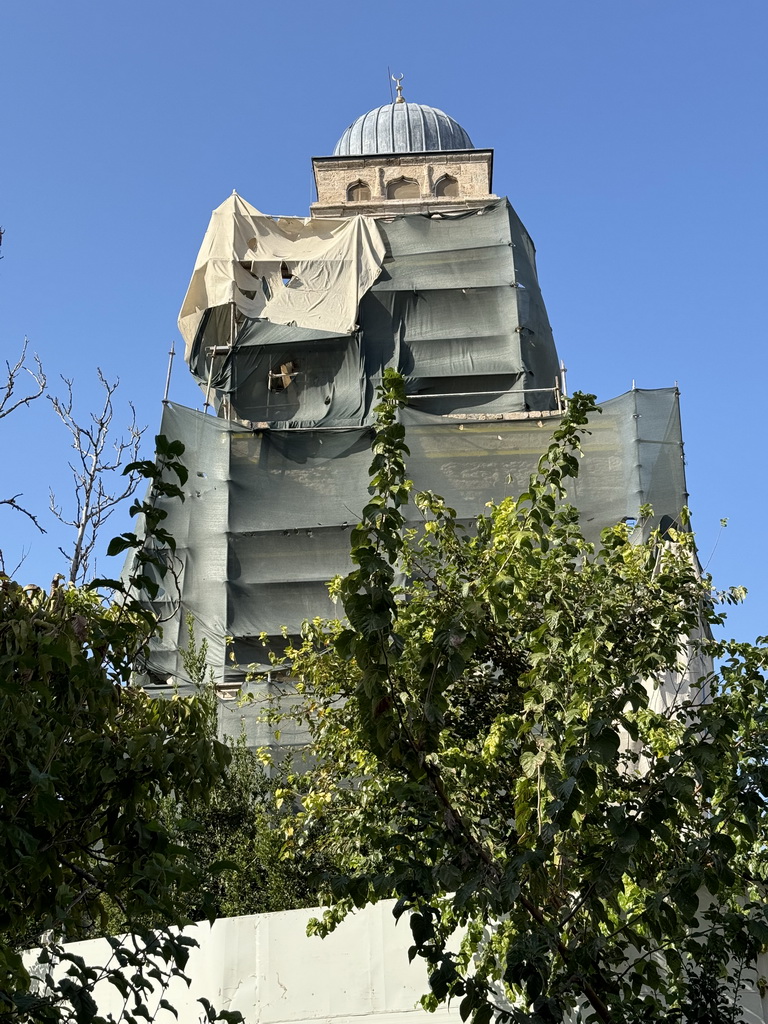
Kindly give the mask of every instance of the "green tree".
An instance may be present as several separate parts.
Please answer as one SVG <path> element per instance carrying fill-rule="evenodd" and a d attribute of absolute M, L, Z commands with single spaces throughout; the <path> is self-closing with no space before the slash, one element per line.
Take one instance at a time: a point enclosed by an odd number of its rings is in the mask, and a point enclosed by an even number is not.
<path fill-rule="evenodd" d="M 210 705 L 198 698 L 154 700 L 131 682 L 158 624 L 137 599 L 141 588 L 152 591 L 169 568 L 174 542 L 161 527 L 165 513 L 156 503 L 160 495 L 180 497 L 186 472 L 179 459 L 184 447 L 158 437 L 158 460 L 127 467 L 151 478 L 148 498 L 133 505 L 147 526 L 143 537 L 124 533 L 111 550 L 134 549 L 132 577 L 106 602 L 95 589 L 22 587 L 5 576 L 0 576 L 0 973 L 0 1021 L 101 1020 L 90 992 L 102 977 L 113 983 L 125 1000 L 123 1018 L 131 1024 L 157 1007 L 165 980 L 183 971 L 193 941 L 176 930 L 189 921 L 176 905 L 176 895 L 196 884 L 197 870 L 189 850 L 162 820 L 167 800 L 204 802 L 224 772 L 230 757 L 227 746 L 215 740 Z M 88 965 L 63 947 L 61 942 L 108 926 L 131 935 L 110 941 L 111 960 L 99 967 Z M 23 950 L 45 939 L 41 963 L 33 969 L 22 957 Z"/>
<path fill-rule="evenodd" d="M 168 824 L 178 835 L 198 869 L 198 881 L 177 894 L 176 905 L 189 919 L 198 920 L 208 916 L 224 917 L 280 911 L 313 906 L 318 904 L 318 878 L 323 865 L 308 846 L 296 849 L 291 857 L 284 856 L 284 829 L 293 820 L 294 809 L 276 798 L 276 792 L 285 787 L 290 763 L 275 763 L 265 752 L 248 748 L 242 736 L 238 740 L 228 739 L 232 759 L 212 790 L 205 798 L 169 799 L 166 811 Z M 193 616 L 187 616 L 188 646 L 181 653 L 186 674 L 196 686 L 201 699 L 210 706 L 211 722 L 215 722 L 218 701 L 207 659 L 207 640 L 197 643 Z"/>
<path fill-rule="evenodd" d="M 284 767 L 274 769 L 275 774 L 268 774 L 258 752 L 247 748 L 241 740 L 232 747 L 232 762 L 208 801 L 192 801 L 175 809 L 195 824 L 184 833 L 184 844 L 200 868 L 199 883 L 180 894 L 177 905 L 187 917 L 196 920 L 213 912 L 218 918 L 318 906 L 318 878 L 321 866 L 311 849 L 298 848 L 290 858 L 283 855 L 284 831 L 293 818 L 293 811 L 284 805 L 281 810 L 276 807 L 275 791 L 285 787 Z"/>
<path fill-rule="evenodd" d="M 399 377 L 386 375 L 371 468 L 371 499 L 352 535 L 353 572 L 333 584 L 347 620 L 307 624 L 299 649 L 288 651 L 304 702 L 301 714 L 312 732 L 314 767 L 294 777 L 286 794 L 301 799 L 303 810 L 288 842 L 302 841 L 320 823 L 322 851 L 340 868 L 327 874 L 323 892 L 331 908 L 312 928 L 324 934 L 354 908 L 395 895 L 395 916 L 409 915 L 413 939 L 408 956 L 425 958 L 430 976 L 426 1008 L 456 998 L 463 1020 L 561 1023 L 565 1013 L 605 1023 L 738 1020 L 739 1010 L 724 993 L 729 984 L 737 997 L 741 972 L 768 943 L 764 884 L 768 767 L 766 763 L 766 646 L 712 641 L 709 627 L 722 621 L 709 581 L 698 572 L 692 536 L 686 529 L 652 530 L 651 509 L 642 510 L 642 541 L 622 523 L 604 532 L 598 551 L 585 541 L 564 491 L 578 469 L 579 439 L 594 408 L 590 396 L 577 396 L 524 494 L 489 507 L 467 531 L 438 496 L 425 492 L 413 498 L 424 519 L 420 530 L 407 530 L 402 508 L 410 498 L 406 440 L 396 412 L 405 397 Z M 668 706 L 654 699 L 666 673 L 681 681 L 694 658 L 718 659 L 721 669 L 690 680 Z"/>

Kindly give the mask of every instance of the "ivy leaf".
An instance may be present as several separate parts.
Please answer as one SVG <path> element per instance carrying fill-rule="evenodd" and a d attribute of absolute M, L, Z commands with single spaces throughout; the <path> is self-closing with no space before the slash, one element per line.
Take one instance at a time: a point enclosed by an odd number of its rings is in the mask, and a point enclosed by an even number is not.
<path fill-rule="evenodd" d="M 529 778 L 533 778 L 537 775 L 538 771 L 544 763 L 546 759 L 546 753 L 541 750 L 534 752 L 530 751 L 526 751 L 521 754 L 520 761 L 521 768 L 525 776 Z"/>

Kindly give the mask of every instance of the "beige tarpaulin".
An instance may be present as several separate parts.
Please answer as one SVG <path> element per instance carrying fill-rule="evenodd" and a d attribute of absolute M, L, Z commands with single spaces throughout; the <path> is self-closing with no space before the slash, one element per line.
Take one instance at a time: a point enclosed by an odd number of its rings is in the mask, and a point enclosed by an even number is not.
<path fill-rule="evenodd" d="M 275 220 L 259 212 L 234 192 L 212 215 L 179 316 L 179 328 L 186 342 L 187 358 L 204 310 L 233 303 L 245 317 L 346 335 L 355 331 L 359 300 L 378 278 L 385 252 L 384 242 L 374 219 L 358 216 L 335 220 L 288 218 Z"/>

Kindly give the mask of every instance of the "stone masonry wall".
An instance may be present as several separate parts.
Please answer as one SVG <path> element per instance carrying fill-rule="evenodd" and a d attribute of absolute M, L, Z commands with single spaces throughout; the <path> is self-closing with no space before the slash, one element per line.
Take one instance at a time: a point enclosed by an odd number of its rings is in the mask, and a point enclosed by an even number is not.
<path fill-rule="evenodd" d="M 492 150 L 476 150 L 411 154 L 375 155 L 359 157 L 318 158 L 312 161 L 319 200 L 311 206 L 312 216 L 335 216 L 351 213 L 371 214 L 412 212 L 427 203 L 432 207 L 441 206 L 457 207 L 482 205 L 495 197 L 491 193 Z M 420 196 L 412 199 L 387 199 L 387 185 L 402 177 L 418 182 Z M 445 174 L 455 179 L 458 186 L 458 197 L 437 197 L 434 188 Z M 347 196 L 348 187 L 359 180 L 370 188 L 370 201 L 348 201 Z"/>

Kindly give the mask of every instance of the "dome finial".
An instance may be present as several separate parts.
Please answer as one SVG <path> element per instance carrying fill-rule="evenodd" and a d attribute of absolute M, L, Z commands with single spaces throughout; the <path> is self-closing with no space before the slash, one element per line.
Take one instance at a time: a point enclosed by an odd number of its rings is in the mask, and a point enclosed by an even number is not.
<path fill-rule="evenodd" d="M 404 103 L 406 102 L 402 94 L 403 88 L 401 83 L 404 76 L 402 73 L 400 76 L 392 75 L 392 79 L 396 84 L 397 94 L 396 103 Z"/>

